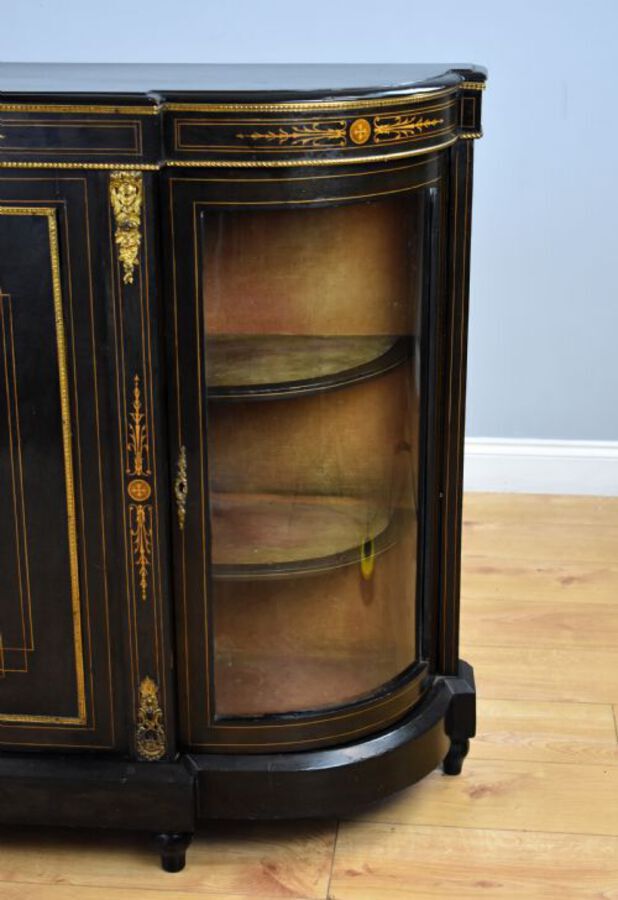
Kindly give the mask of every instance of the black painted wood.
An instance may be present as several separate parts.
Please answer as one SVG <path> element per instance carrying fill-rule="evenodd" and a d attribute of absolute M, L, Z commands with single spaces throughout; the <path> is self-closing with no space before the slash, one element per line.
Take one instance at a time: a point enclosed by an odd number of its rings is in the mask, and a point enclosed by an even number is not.
<path fill-rule="evenodd" d="M 474 730 L 475 689 L 471 668 L 458 660 L 461 505 L 473 138 L 480 135 L 484 70 L 473 66 L 74 66 L 2 64 L 0 68 L 0 519 L 0 822 L 147 829 L 157 835 L 164 869 L 179 872 L 197 818 L 280 818 L 345 814 L 415 781 L 441 762 L 446 773 L 458 774 Z M 194 480 L 209 422 L 200 412 L 208 392 L 203 366 L 203 302 L 197 279 L 204 216 L 213 210 L 306 209 L 349 205 L 424 192 L 426 258 L 419 365 L 422 379 L 418 661 L 374 694 L 346 707 L 279 716 L 225 720 L 215 718 L 210 618 L 207 608 L 209 541 L 200 524 L 208 514 L 208 492 L 189 492 L 185 529 L 178 528 L 173 479 L 182 446 Z M 118 251 L 118 223 L 109 199 L 113 171 L 133 175 L 141 185 L 138 252 L 129 281 Z M 131 430 L 138 422 L 145 445 L 145 464 L 138 472 Z M 139 553 L 139 522 L 146 526 L 145 556 Z M 286 385 L 289 395 L 308 385 Z M 341 715 L 351 727 L 338 732 Z M 328 379 L 315 390 L 336 388 Z"/>
<path fill-rule="evenodd" d="M 7 824 L 33 824 L 49 826 L 91 827 L 151 831 L 155 833 L 192 833 L 195 828 L 194 795 L 194 778 L 189 767 L 184 762 L 149 764 L 98 756 L 79 758 L 73 756 L 2 753 L 0 759 L 0 822 Z"/>
<path fill-rule="evenodd" d="M 116 473 L 116 447 L 113 434 L 113 388 L 106 372 L 111 361 L 104 350 L 111 340 L 106 278 L 112 260 L 101 247 L 101 216 L 106 198 L 100 195 L 97 173 L 40 172 L 34 175 L 8 170 L 0 172 L 0 282 L 2 293 L 2 354 L 0 388 L 0 511 L 2 579 L 0 617 L 3 651 L 0 661 L 0 746 L 124 749 L 128 746 L 125 730 L 124 607 L 117 588 L 120 576 L 115 549 L 116 526 L 112 496 Z"/>

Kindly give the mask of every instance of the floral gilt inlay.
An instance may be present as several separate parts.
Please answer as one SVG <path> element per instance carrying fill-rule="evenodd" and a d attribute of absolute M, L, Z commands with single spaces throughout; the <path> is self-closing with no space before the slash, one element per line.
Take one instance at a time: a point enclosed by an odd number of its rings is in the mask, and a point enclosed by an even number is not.
<path fill-rule="evenodd" d="M 141 595 L 143 600 L 147 599 L 152 552 L 152 507 L 143 505 L 131 505 L 129 508 L 132 546 L 134 561 L 138 576 Z"/>
<path fill-rule="evenodd" d="M 334 147 L 340 147 L 345 146 L 347 139 L 347 128 L 345 120 L 339 120 L 327 122 L 294 125 L 287 128 L 281 127 L 265 131 L 254 131 L 250 133 L 239 133 L 235 136 L 239 139 L 248 138 L 255 143 L 264 143 L 281 146 L 293 146 L 305 148 Z"/>
<path fill-rule="evenodd" d="M 413 115 L 399 114 L 401 115 L 380 116 L 375 119 L 374 126 L 374 142 L 380 143 L 404 141 L 443 124 L 444 118 L 431 118 L 421 115 Z"/>
<path fill-rule="evenodd" d="M 255 145 L 267 145 L 284 148 L 320 149 L 339 148 L 353 145 L 396 143 L 410 140 L 420 137 L 444 124 L 444 118 L 423 113 L 404 112 L 400 113 L 348 120 L 327 120 L 319 122 L 297 123 L 284 123 L 266 130 L 256 129 L 235 134 L 237 140 L 249 140 Z"/>
<path fill-rule="evenodd" d="M 146 503 L 152 495 L 152 487 L 148 480 L 151 474 L 149 457 L 150 453 L 148 433 L 145 414 L 143 409 L 140 377 L 136 374 L 133 381 L 132 402 L 128 425 L 127 440 L 127 460 L 126 473 L 130 480 L 127 485 L 127 493 L 133 502 L 129 504 L 129 524 L 132 556 L 137 575 L 137 579 L 142 600 L 147 600 L 153 549 L 153 506 Z"/>
<path fill-rule="evenodd" d="M 129 417 L 128 440 L 127 448 L 129 456 L 129 461 L 127 467 L 127 474 L 137 476 L 150 475 L 148 433 L 143 410 L 140 379 L 136 373 L 133 384 L 132 409 Z"/>

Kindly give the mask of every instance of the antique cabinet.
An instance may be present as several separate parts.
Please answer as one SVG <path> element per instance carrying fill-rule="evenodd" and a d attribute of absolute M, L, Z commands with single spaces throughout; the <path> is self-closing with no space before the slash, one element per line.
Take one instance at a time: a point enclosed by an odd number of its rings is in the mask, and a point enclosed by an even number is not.
<path fill-rule="evenodd" d="M 200 819 L 319 816 L 346 813 L 413 782 L 442 762 L 446 774 L 458 774 L 475 727 L 473 670 L 458 655 L 460 537 L 473 138 L 479 137 L 484 70 L 467 66 L 78 66 L 6 64 L 0 67 L 0 721 L 0 822 L 140 828 L 157 833 L 165 869 L 181 869 L 188 840 Z"/>

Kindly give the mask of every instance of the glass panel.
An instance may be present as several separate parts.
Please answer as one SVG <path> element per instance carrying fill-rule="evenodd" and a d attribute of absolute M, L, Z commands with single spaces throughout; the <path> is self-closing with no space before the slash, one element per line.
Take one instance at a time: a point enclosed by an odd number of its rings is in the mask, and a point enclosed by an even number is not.
<path fill-rule="evenodd" d="M 221 716 L 261 715 L 339 706 L 372 693 L 415 662 L 419 371 L 418 363 L 424 194 L 418 193 L 385 201 L 319 209 L 209 212 L 203 218 L 203 291 L 205 307 L 211 554 L 211 603 L 213 614 L 216 712 Z"/>

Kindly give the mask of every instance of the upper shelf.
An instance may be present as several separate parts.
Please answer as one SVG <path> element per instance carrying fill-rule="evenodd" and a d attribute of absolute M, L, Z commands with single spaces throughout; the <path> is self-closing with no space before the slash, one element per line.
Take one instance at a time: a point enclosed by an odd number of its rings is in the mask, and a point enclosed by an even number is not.
<path fill-rule="evenodd" d="M 272 336 L 223 337 L 210 337 L 207 344 L 206 369 L 209 400 L 266 399 L 313 393 L 358 382 L 389 371 L 407 359 L 412 353 L 412 339 L 385 336 L 350 337 Z"/>

